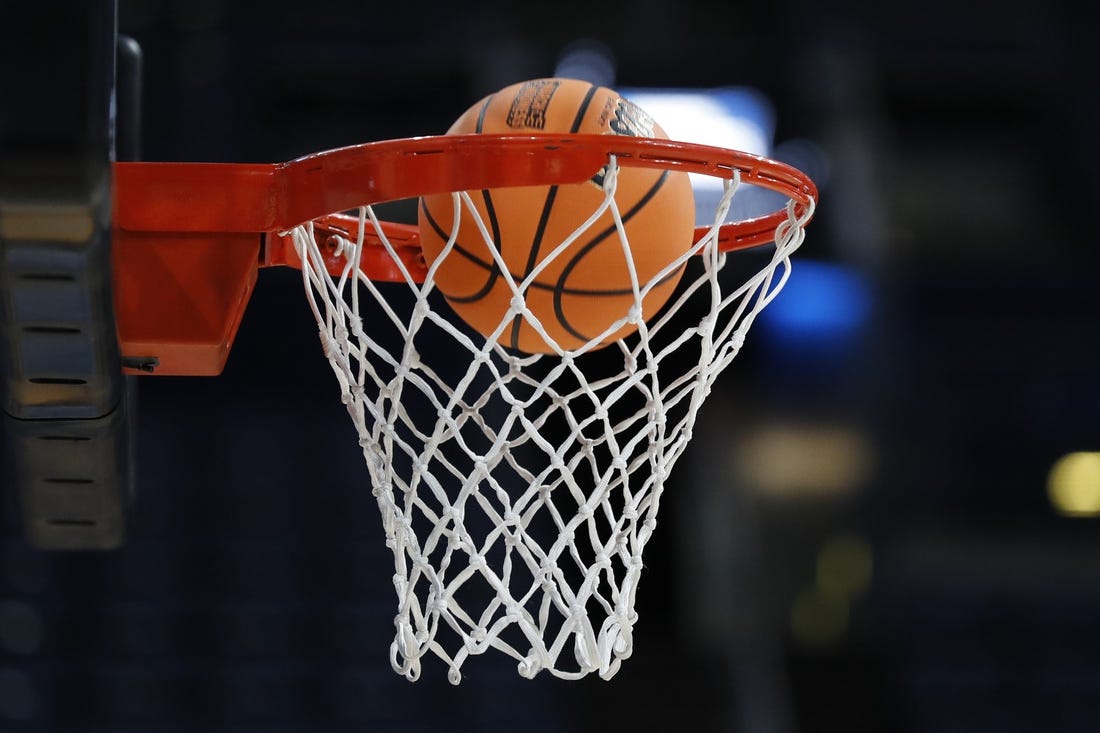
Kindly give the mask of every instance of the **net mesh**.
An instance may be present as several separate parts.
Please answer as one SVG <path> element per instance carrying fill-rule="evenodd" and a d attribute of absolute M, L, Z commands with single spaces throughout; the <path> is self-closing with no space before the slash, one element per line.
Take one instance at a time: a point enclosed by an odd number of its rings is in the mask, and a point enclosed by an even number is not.
<path fill-rule="evenodd" d="M 470 212 L 488 246 L 493 242 L 467 193 L 453 193 L 454 231 L 422 284 L 405 268 L 370 207 L 361 208 L 358 239 L 319 243 L 311 222 L 293 229 L 292 238 L 301 259 L 306 294 L 320 329 L 321 341 L 358 434 L 395 567 L 396 631 L 389 655 L 395 671 L 415 681 L 429 652 L 446 662 L 450 682 L 458 684 L 465 660 L 494 648 L 516 659 L 520 675 L 531 678 L 543 670 L 572 680 L 594 672 L 609 679 L 631 653 L 643 551 L 653 532 L 665 481 L 691 436 L 696 416 L 717 375 L 737 356 L 753 320 L 788 280 L 791 254 L 801 245 L 813 205 L 799 217 L 790 202 L 769 262 L 742 284 L 730 289 L 720 276 L 727 258 L 717 247 L 718 232 L 740 182 L 736 174 L 726 184 L 708 234 L 652 280 L 688 264 L 677 293 L 648 324 L 637 317 L 650 283 L 634 281 L 634 306 L 585 347 L 553 354 L 516 354 L 459 323 L 433 286 L 433 273 L 454 248 L 460 224 L 459 206 Z M 358 268 L 367 227 L 371 227 L 404 276 L 404 284 L 371 282 Z M 609 210 L 629 264 L 631 249 L 614 196 L 618 167 L 613 157 L 607 168 L 604 199 L 598 210 L 546 258 L 551 259 Z M 499 334 L 520 315 L 550 344 L 552 340 L 522 297 L 535 275 L 516 282 L 496 252 L 497 265 L 513 292 L 511 311 L 502 314 Z M 326 270 L 322 247 L 334 244 L 347 263 L 336 278 Z M 638 331 L 602 349 L 598 342 L 630 321 Z"/>

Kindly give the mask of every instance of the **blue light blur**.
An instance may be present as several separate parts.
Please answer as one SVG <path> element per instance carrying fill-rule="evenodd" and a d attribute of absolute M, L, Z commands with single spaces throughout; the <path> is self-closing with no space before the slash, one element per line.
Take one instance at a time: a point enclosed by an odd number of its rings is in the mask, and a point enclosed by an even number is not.
<path fill-rule="evenodd" d="M 794 262 L 792 274 L 784 289 L 759 316 L 757 327 L 776 346 L 787 348 L 820 348 L 831 344 L 840 347 L 846 347 L 861 333 L 869 318 L 871 309 L 871 294 L 866 278 L 851 268 L 836 264 L 801 259 Z"/>

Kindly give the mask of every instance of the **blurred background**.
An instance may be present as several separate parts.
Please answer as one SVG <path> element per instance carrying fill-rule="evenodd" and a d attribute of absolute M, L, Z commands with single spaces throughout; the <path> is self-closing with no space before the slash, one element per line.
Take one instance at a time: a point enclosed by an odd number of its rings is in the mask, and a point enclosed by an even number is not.
<path fill-rule="evenodd" d="M 558 73 L 595 75 L 610 85 L 637 90 L 715 90 L 753 101 L 746 118 L 770 153 L 807 170 L 821 187 L 821 204 L 787 288 L 755 327 L 739 360 L 724 374 L 668 487 L 640 590 L 635 654 L 612 681 L 521 680 L 509 659 L 489 654 L 466 665 L 461 687 L 447 685 L 444 665 L 429 663 L 416 685 L 392 674 L 388 660 L 393 614 L 392 566 L 358 446 L 318 343 L 296 272 L 263 271 L 224 375 L 214 379 L 147 378 L 139 382 L 138 500 L 125 549 L 105 554 L 43 554 L 24 543 L 11 490 L 5 496 L 0 563 L 0 731 L 555 731 L 1083 731 L 1100 728 L 1100 416 L 1097 206 L 1100 116 L 1094 78 L 1094 34 L 1074 4 L 1017 0 L 992 3 L 649 0 L 535 3 L 230 2 L 226 0 L 121 0 L 119 25 L 144 51 L 143 159 L 268 162 L 369 140 L 441 133 L 473 101 L 515 81 Z"/>

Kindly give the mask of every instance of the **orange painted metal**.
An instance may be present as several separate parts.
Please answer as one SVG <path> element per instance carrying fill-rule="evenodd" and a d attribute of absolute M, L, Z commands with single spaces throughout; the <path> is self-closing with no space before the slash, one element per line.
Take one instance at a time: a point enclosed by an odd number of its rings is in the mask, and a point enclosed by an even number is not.
<path fill-rule="evenodd" d="M 778 191 L 793 199 L 799 216 L 818 195 L 813 182 L 798 170 L 765 158 L 730 150 L 665 140 L 594 135 L 554 136 L 461 135 L 382 141 L 319 153 L 278 164 L 179 163 L 116 163 L 114 167 L 114 265 L 117 321 L 123 356 L 131 364 L 143 364 L 142 374 L 211 375 L 221 373 L 261 266 L 301 266 L 286 232 L 312 219 L 330 271 L 339 275 L 347 262 L 336 254 L 333 236 L 358 237 L 358 218 L 337 213 L 361 206 L 429 194 L 512 186 L 574 183 L 590 179 L 614 154 L 621 166 L 659 168 L 729 178 L 737 174 L 742 182 Z M 764 216 L 723 225 L 718 240 L 725 251 L 768 243 L 787 214 L 781 209 Z M 416 226 L 386 223 L 382 230 L 415 281 L 426 274 Z M 404 277 L 369 227 L 360 268 L 372 280 L 393 281 Z M 701 227 L 696 233 L 696 241 L 707 232 Z"/>
<path fill-rule="evenodd" d="M 244 233 L 170 233 L 124 232 L 121 237 L 117 231 L 113 244 L 115 309 L 122 354 L 126 363 L 143 365 L 144 369 L 130 368 L 129 372 L 168 375 L 217 375 L 222 370 L 257 279 L 257 264 L 260 254 L 260 235 Z"/>

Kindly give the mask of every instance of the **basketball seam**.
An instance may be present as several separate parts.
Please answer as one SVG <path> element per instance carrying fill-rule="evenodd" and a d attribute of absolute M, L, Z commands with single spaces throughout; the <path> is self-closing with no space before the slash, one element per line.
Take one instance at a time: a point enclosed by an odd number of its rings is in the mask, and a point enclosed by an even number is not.
<path fill-rule="evenodd" d="M 450 301 L 458 303 L 474 302 L 487 295 L 495 285 L 500 273 L 495 261 L 487 263 L 464 249 L 456 242 L 452 252 L 452 257 L 456 252 L 476 264 L 484 268 L 489 272 L 489 276 L 481 289 L 472 294 L 463 296 L 455 296 L 445 293 L 445 297 Z M 449 240 L 449 233 L 444 231 L 432 215 L 426 203 L 421 199 L 421 209 L 429 224 L 437 235 L 444 243 Z"/>
<path fill-rule="evenodd" d="M 547 284 L 534 281 L 529 286 L 531 290 L 552 292 L 555 317 L 562 328 L 573 337 L 586 342 L 591 339 L 571 324 L 564 313 L 564 297 L 611 297 L 632 295 L 633 287 L 592 289 L 569 287 L 566 283 L 572 272 L 589 253 L 617 230 L 614 223 L 589 240 L 564 266 L 554 284 Z M 487 261 L 456 243 L 452 251 L 474 265 L 489 271 L 485 283 L 477 292 L 459 297 L 443 293 L 447 300 L 456 303 L 476 302 L 490 294 L 504 274 L 497 260 Z M 523 274 L 507 273 L 518 283 L 530 275 L 538 261 L 538 254 L 552 215 L 559 186 L 549 186 L 540 218 L 534 234 Z M 625 225 L 653 199 L 669 178 L 669 171 L 665 171 L 621 218 Z M 503 252 L 500 227 L 490 189 L 481 189 L 492 239 L 499 252 Z M 569 130 L 571 134 L 579 129 L 596 93 L 603 88 L 590 84 Z M 449 237 L 432 214 L 426 201 L 421 199 L 421 208 L 430 226 L 437 236 L 445 242 Z M 523 322 L 522 313 L 514 317 L 509 341 L 512 349 L 519 350 L 519 338 Z M 485 100 L 478 113 L 475 131 L 482 134 L 487 113 L 496 95 L 490 95 Z M 655 283 L 661 285 L 679 276 L 683 270 L 682 266 Z"/>
<path fill-rule="evenodd" d="M 572 326 L 564 313 L 563 295 L 566 293 L 564 285 L 572 271 L 585 256 L 617 230 L 616 225 L 613 223 L 586 243 L 563 267 L 553 290 L 553 303 L 556 318 L 562 327 L 571 335 L 586 342 L 591 339 Z M 666 169 L 645 194 L 639 198 L 621 218 L 625 225 L 651 201 L 669 179 L 670 173 Z M 633 292 L 633 288 L 627 288 L 624 294 Z M 670 272 L 669 277 L 675 274 Z"/>
<path fill-rule="evenodd" d="M 498 253 L 502 253 L 502 242 L 499 223 L 489 189 L 483 189 L 482 193 L 494 245 Z M 495 286 L 500 273 L 499 269 L 495 266 L 490 269 L 490 274 L 478 297 L 482 297 L 490 292 Z M 485 117 L 488 109 L 496 95 L 491 93 L 486 99 L 479 113 L 475 131 L 480 134 L 483 130 Z"/>
<path fill-rule="evenodd" d="M 456 242 L 453 251 L 482 266 L 489 272 L 484 286 L 472 294 L 463 296 L 454 296 L 444 293 L 448 301 L 459 303 L 474 302 L 488 295 L 495 286 L 501 273 L 495 261 L 487 265 Z M 494 245 L 500 252 L 501 243 L 499 223 L 489 191 L 483 188 L 482 193 Z M 421 208 L 438 237 L 445 243 L 450 237 L 449 233 L 444 231 L 432 215 L 426 201 L 421 197 Z M 479 111 L 475 129 L 477 133 L 482 133 L 485 116 L 489 107 L 496 95 L 492 94 L 486 97 Z"/>
<path fill-rule="evenodd" d="M 590 84 L 585 96 L 579 107 L 573 122 L 569 130 L 570 134 L 575 134 L 579 129 L 590 105 L 593 97 L 600 87 Z"/>
<path fill-rule="evenodd" d="M 538 261 L 538 256 L 544 234 L 550 218 L 559 186 L 555 184 L 548 187 L 542 213 L 531 244 L 528 258 L 523 275 L 524 280 L 531 273 Z M 579 106 L 573 122 L 569 130 L 570 135 L 576 133 L 583 121 L 585 115 L 598 88 L 596 85 L 590 84 L 584 98 Z M 513 320 L 510 336 L 511 347 L 519 351 L 519 337 L 522 325 L 522 314 L 516 314 Z"/>
<path fill-rule="evenodd" d="M 475 126 L 475 130 L 477 133 L 481 133 L 483 129 L 485 116 L 488 108 L 495 96 L 495 94 L 490 94 L 485 100 L 480 110 L 479 109 L 478 119 Z"/>
<path fill-rule="evenodd" d="M 535 280 L 530 285 L 530 289 L 548 291 L 560 289 L 564 296 L 592 296 L 596 297 L 626 295 L 632 293 L 632 288 L 598 288 L 594 289 L 569 287 L 563 284 L 548 284 Z M 491 273 L 490 283 L 500 276 L 501 272 L 495 260 L 491 261 L 484 260 L 456 243 L 451 256 L 460 255 L 472 264 Z M 444 231 L 432 215 L 426 204 L 422 202 L 422 209 L 427 221 L 439 238 L 443 240 L 449 239 L 449 233 Z M 488 293 L 484 288 L 476 294 L 463 296 L 456 296 L 444 293 L 448 300 L 461 303 L 475 301 Z M 509 272 L 513 279 L 521 280 L 520 274 Z"/>

